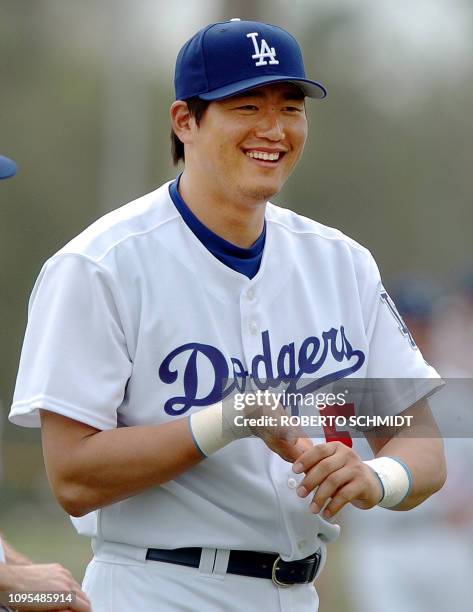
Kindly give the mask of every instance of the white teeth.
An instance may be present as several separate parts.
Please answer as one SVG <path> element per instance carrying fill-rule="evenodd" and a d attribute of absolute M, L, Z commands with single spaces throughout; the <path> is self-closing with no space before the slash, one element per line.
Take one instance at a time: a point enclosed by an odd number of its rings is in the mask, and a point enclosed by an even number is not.
<path fill-rule="evenodd" d="M 279 158 L 280 154 L 279 152 L 271 153 L 256 151 L 250 151 L 246 153 L 246 155 L 252 158 L 257 159 L 268 161 L 277 161 Z"/>

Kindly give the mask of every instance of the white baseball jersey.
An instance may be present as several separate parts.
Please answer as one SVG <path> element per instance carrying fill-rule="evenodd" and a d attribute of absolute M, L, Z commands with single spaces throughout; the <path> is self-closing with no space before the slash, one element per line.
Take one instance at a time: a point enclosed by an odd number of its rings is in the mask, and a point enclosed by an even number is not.
<path fill-rule="evenodd" d="M 427 393 L 438 376 L 411 344 L 386 300 L 376 264 L 367 250 L 340 232 L 268 203 L 266 214 L 266 241 L 260 269 L 252 280 L 220 263 L 192 233 L 174 206 L 167 185 L 99 219 L 46 262 L 35 285 L 29 305 L 29 316 L 10 420 L 23 426 L 40 426 L 38 408 L 56 412 L 103 430 L 129 426 L 164 423 L 193 413 L 221 399 L 221 380 L 237 381 L 240 387 L 269 378 L 276 384 L 287 376 L 298 380 L 306 377 L 336 380 L 346 376 L 430 379 L 415 397 L 398 397 L 389 410 L 398 413 Z M 169 482 L 100 509 L 84 529 L 101 541 L 156 548 L 207 547 L 278 552 L 286 561 L 306 557 L 338 535 L 338 527 L 307 511 L 311 496 L 303 500 L 295 494 L 300 477 L 258 438 L 237 440 Z"/>

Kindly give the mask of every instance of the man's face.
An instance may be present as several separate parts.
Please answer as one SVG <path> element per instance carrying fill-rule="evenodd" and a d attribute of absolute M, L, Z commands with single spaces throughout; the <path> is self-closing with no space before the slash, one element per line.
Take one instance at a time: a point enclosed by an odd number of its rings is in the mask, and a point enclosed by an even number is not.
<path fill-rule="evenodd" d="M 225 197 L 248 202 L 263 202 L 280 191 L 300 157 L 307 137 L 307 123 L 303 94 L 299 88 L 289 83 L 283 83 L 260 87 L 227 99 L 210 103 L 199 125 L 195 127 L 192 150 L 186 153 L 186 164 L 196 165 L 201 177 L 210 180 L 214 189 Z"/>

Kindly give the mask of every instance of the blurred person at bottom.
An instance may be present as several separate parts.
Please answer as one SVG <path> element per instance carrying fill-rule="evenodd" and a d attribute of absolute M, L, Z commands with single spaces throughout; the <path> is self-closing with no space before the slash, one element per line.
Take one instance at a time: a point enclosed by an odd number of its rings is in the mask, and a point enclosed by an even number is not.
<path fill-rule="evenodd" d="M 35 564 L 27 557 L 17 551 L 3 539 L 0 533 L 0 595 L 12 592 L 21 593 L 71 591 L 76 592 L 75 603 L 59 605 L 53 607 L 49 604 L 45 605 L 21 604 L 15 604 L 15 609 L 22 610 L 66 610 L 81 612 L 87 612 L 91 610 L 87 597 L 79 585 L 73 578 L 69 571 L 59 564 Z M 16 174 L 16 164 L 13 160 L 0 155 L 0 179 L 10 178 Z M 1 605 L 3 601 L 0 597 L 0 610 L 7 610 L 11 609 Z"/>
<path fill-rule="evenodd" d="M 15 609 L 22 610 L 63 610 L 73 612 L 90 612 L 91 608 L 87 597 L 68 570 L 59 564 L 40 564 L 34 563 L 27 557 L 17 551 L 0 537 L 0 595 L 5 594 L 4 598 L 0 598 L 0 610 L 7 610 L 11 608 L 1 607 L 7 593 L 31 594 L 38 593 L 62 593 L 67 594 L 73 592 L 75 596 L 72 602 L 56 603 L 15 603 Z"/>
<path fill-rule="evenodd" d="M 343 570 L 353 612 L 443 612 L 450 610 L 457 612 L 470 612 L 473 599 L 471 576 L 473 572 L 473 483 L 471 476 L 473 461 L 473 446 L 471 438 L 446 437 L 444 441 L 448 474 L 446 483 L 442 490 L 405 515 L 387 512 L 378 506 L 366 513 L 356 513 L 347 507 L 342 520 L 350 539 L 345 553 Z M 445 376 L 452 376 L 453 367 L 447 368 L 449 355 L 441 354 L 443 369 L 434 356 L 435 324 L 438 318 L 437 305 L 443 303 L 437 288 L 424 278 L 406 278 L 393 285 L 392 295 L 422 354 Z M 458 387 L 448 382 L 432 403 L 432 412 L 455 409 L 455 417 L 469 408 L 458 397 Z M 352 447 L 364 458 L 370 455 L 365 439 L 355 439 Z M 446 316 L 440 316 L 443 325 Z"/>

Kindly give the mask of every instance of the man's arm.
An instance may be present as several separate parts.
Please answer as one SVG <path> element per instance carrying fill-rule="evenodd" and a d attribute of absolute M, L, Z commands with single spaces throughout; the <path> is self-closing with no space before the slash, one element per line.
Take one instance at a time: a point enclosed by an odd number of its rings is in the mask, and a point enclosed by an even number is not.
<path fill-rule="evenodd" d="M 188 416 L 171 422 L 155 425 L 125 427 L 103 431 L 52 412 L 41 410 L 42 438 L 46 469 L 52 489 L 62 507 L 73 516 L 81 516 L 93 510 L 130 497 L 148 488 L 168 482 L 200 462 L 205 457 L 197 447 L 190 430 Z M 312 447 L 311 441 L 304 438 L 288 440 L 276 437 L 272 431 L 267 432 L 262 428 L 257 434 L 270 449 L 291 463 L 306 449 Z"/>
<path fill-rule="evenodd" d="M 326 518 L 332 516 L 348 503 L 363 509 L 371 508 L 381 500 L 382 488 L 376 473 L 362 461 L 356 452 L 339 442 L 330 442 L 315 446 L 301 455 L 297 460 L 293 468 L 296 473 L 305 473 L 305 477 L 298 488 L 298 494 L 304 498 L 317 487 L 310 509 L 317 514 L 331 498 L 324 512 Z M 419 504 L 443 486 L 446 478 L 446 466 L 441 436 L 426 400 L 422 400 L 401 414 L 413 416 L 407 437 L 405 430 L 399 430 L 392 437 L 372 438 L 368 440 L 376 457 L 390 456 L 398 458 L 406 464 L 412 475 L 412 485 L 407 497 L 392 510 L 408 510 Z"/>
<path fill-rule="evenodd" d="M 76 612 L 91 612 L 90 603 L 86 595 L 67 569 L 58 564 L 40 564 L 20 565 L 0 564 L 0 591 L 25 593 L 48 592 L 74 593 L 75 597 L 72 602 L 56 603 L 37 603 L 27 602 L 19 604 L 15 602 L 15 607 L 19 610 L 70 610 Z"/>
<path fill-rule="evenodd" d="M 417 506 L 442 487 L 446 480 L 447 472 L 442 436 L 433 417 L 427 402 L 424 400 L 402 413 L 404 415 L 413 415 L 412 426 L 401 428 L 396 435 L 390 438 L 367 438 L 375 457 L 395 457 L 401 459 L 408 467 L 412 476 L 412 485 L 408 496 L 392 510 L 408 510 Z"/>
<path fill-rule="evenodd" d="M 180 418 L 167 423 L 155 425 L 126 427 L 102 431 L 85 424 L 52 412 L 41 410 L 42 439 L 46 470 L 51 487 L 62 507 L 73 516 L 81 516 L 93 510 L 129 497 L 150 487 L 169 481 L 198 463 L 203 457 L 193 441 L 187 418 Z"/>

